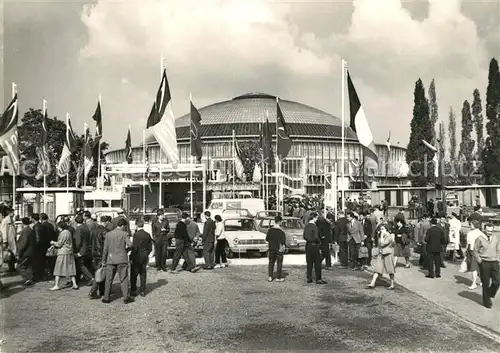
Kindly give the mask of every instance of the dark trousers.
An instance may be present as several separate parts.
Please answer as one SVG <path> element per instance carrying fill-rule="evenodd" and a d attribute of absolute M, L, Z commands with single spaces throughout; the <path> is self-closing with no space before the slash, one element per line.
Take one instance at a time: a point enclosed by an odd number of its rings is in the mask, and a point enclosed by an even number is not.
<path fill-rule="evenodd" d="M 147 273 L 147 269 L 148 259 L 141 259 L 136 261 L 132 261 L 131 268 L 131 291 L 136 293 L 137 289 L 137 277 L 140 277 L 140 291 L 141 293 L 145 292 L 146 287 Z"/>
<path fill-rule="evenodd" d="M 33 260 L 31 257 L 23 257 L 19 259 L 18 265 L 18 269 L 19 273 L 23 279 L 23 280 L 28 281 L 32 281 L 33 279 L 33 270 L 32 266 Z"/>
<path fill-rule="evenodd" d="M 358 256 L 359 258 L 359 255 L 360 243 L 356 243 L 353 238 L 348 242 L 349 248 L 349 261 L 351 265 L 352 268 L 356 268 L 360 266 Z"/>
<path fill-rule="evenodd" d="M 217 264 L 221 264 L 221 260 L 222 258 L 222 263 L 227 263 L 226 252 L 226 247 L 228 244 L 226 239 L 220 239 L 222 240 L 217 240 L 215 251 L 215 263 Z"/>
<path fill-rule="evenodd" d="M 429 272 L 429 276 L 434 277 L 436 274 L 436 276 L 440 276 L 441 266 L 441 252 L 433 252 L 431 253 L 427 253 L 427 257 L 428 261 L 427 267 Z"/>
<path fill-rule="evenodd" d="M 207 242 L 203 244 L 203 250 L 205 265 L 208 267 L 214 267 L 215 263 L 215 246 L 213 242 Z"/>
<path fill-rule="evenodd" d="M 157 269 L 161 269 L 166 270 L 167 250 L 168 244 L 167 240 L 162 237 L 157 237 L 155 240 L 154 246 L 155 256 L 155 266 Z"/>
<path fill-rule="evenodd" d="M 365 246 L 367 247 L 368 253 L 368 258 L 366 260 L 366 265 L 371 266 L 372 255 L 373 243 L 370 241 L 365 241 Z"/>
<path fill-rule="evenodd" d="M 488 307 L 491 307 L 492 303 L 491 298 L 494 298 L 497 292 L 500 287 L 500 268 L 499 261 L 483 261 L 479 264 L 480 270 L 480 276 L 482 283 L 483 300 L 483 304 Z"/>
<path fill-rule="evenodd" d="M 421 251 L 419 261 L 419 265 L 424 269 L 426 269 L 428 264 L 426 248 L 426 244 L 421 244 Z"/>
<path fill-rule="evenodd" d="M 182 256 L 184 252 L 184 239 L 176 238 L 175 241 L 176 247 L 174 252 L 172 261 L 171 270 L 175 270 L 177 267 Z"/>
<path fill-rule="evenodd" d="M 274 268 L 276 262 L 277 264 L 277 278 L 280 279 L 282 278 L 282 274 L 283 256 L 284 258 L 283 253 L 282 253 L 277 250 L 269 250 L 269 254 L 268 259 L 269 257 L 268 272 L 268 276 L 272 278 L 274 277 Z"/>
<path fill-rule="evenodd" d="M 15 254 L 12 251 L 8 250 L 10 254 L 10 258 L 8 262 L 8 266 L 9 270 L 7 271 L 11 272 L 15 272 L 16 270 L 15 266 L 16 262 Z"/>
<path fill-rule="evenodd" d="M 347 267 L 348 265 L 348 245 L 347 241 L 339 241 L 339 260 L 341 265 Z"/>
<path fill-rule="evenodd" d="M 105 291 L 105 281 L 99 283 L 94 280 L 92 283 L 91 289 L 90 291 L 90 295 L 95 295 L 99 293 L 100 296 L 104 295 Z M 93 266 L 94 274 L 97 269 L 101 267 L 102 261 L 102 259 L 98 257 L 94 258 L 93 259 Z"/>
<path fill-rule="evenodd" d="M 445 259 L 447 252 L 446 250 L 447 246 L 448 245 L 442 245 L 441 248 L 440 257 L 441 255 L 441 265 L 442 267 L 445 263 Z"/>
<path fill-rule="evenodd" d="M 129 265 L 126 263 L 122 264 L 116 264 L 118 265 L 108 264 L 106 266 L 106 275 L 105 286 L 104 299 L 109 301 L 110 297 L 111 289 L 115 275 L 118 273 L 119 278 L 121 287 L 122 297 L 125 299 L 129 297 L 129 279 L 128 275 Z"/>
<path fill-rule="evenodd" d="M 75 257 L 76 275 L 76 280 L 77 284 L 80 283 L 80 279 L 82 275 L 84 276 L 87 281 L 91 281 L 93 278 L 93 276 L 90 270 L 92 267 L 91 262 L 92 264 L 92 258 L 88 257 Z"/>
<path fill-rule="evenodd" d="M 196 255 L 194 250 L 190 243 L 188 246 L 185 246 L 182 255 L 183 259 L 184 257 L 184 262 L 182 266 L 183 269 L 189 271 L 196 267 Z"/>
<path fill-rule="evenodd" d="M 321 280 L 321 265 L 320 244 L 318 243 L 306 243 L 306 252 L 307 274 L 307 280 L 310 281 L 312 280 L 312 271 L 314 266 L 315 272 L 315 280 L 317 281 Z"/>
<path fill-rule="evenodd" d="M 324 259 L 325 260 L 325 264 L 327 268 L 331 267 L 332 266 L 330 250 L 330 244 L 327 242 L 322 242 L 321 245 L 321 261 L 322 263 Z"/>
<path fill-rule="evenodd" d="M 38 250 L 34 257 L 33 258 L 33 280 L 37 281 L 41 281 L 45 279 L 46 279 L 47 275 L 46 270 L 46 250 Z"/>

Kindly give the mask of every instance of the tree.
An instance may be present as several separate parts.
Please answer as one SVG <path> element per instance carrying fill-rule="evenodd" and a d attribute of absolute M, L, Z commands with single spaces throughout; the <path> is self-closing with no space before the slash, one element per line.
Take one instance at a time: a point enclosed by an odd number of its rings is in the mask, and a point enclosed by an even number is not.
<path fill-rule="evenodd" d="M 30 108 L 24 115 L 21 120 L 22 124 L 18 129 L 21 160 L 21 177 L 31 185 L 36 186 L 43 186 L 43 180 L 36 180 L 35 177 L 37 167 L 39 162 L 36 153 L 36 147 L 39 146 L 41 139 L 41 122 L 43 117 L 41 109 L 35 110 Z M 48 141 L 48 147 L 49 157 L 52 169 L 51 174 L 46 178 L 47 186 L 66 186 L 66 178 L 61 179 L 57 178 L 57 167 L 66 137 L 66 123 L 56 118 L 51 119 L 47 119 Z M 76 141 L 76 148 L 71 158 L 71 168 L 69 174 L 69 184 L 72 188 L 75 184 L 77 169 L 81 162 L 83 148 L 84 144 L 84 136 L 75 133 Z M 92 176 L 97 176 L 97 167 L 95 164 L 89 175 L 89 185 L 92 185 Z M 106 150 L 108 146 L 107 142 L 102 142 L 101 147 L 101 155 L 103 155 L 103 146 Z"/>
<path fill-rule="evenodd" d="M 432 161 L 435 153 L 426 147 L 421 140 L 431 141 L 433 137 L 432 125 L 429 114 L 429 104 L 425 96 L 425 90 L 422 80 L 420 79 L 415 83 L 413 117 L 411 123 L 411 131 L 410 138 L 406 153 L 406 161 L 410 168 L 410 179 L 414 187 L 422 186 L 426 186 L 434 181 L 435 177 L 433 172 L 434 168 Z"/>
<path fill-rule="evenodd" d="M 473 93 L 474 100 L 472 106 L 472 112 L 475 129 L 476 132 L 477 152 L 476 154 L 478 159 L 482 155 L 482 151 L 484 147 L 484 135 L 483 131 L 484 123 L 483 125 L 482 107 L 482 103 L 479 90 L 476 88 Z"/>
<path fill-rule="evenodd" d="M 475 143 L 475 141 L 471 138 L 471 134 L 473 130 L 474 124 L 472 119 L 471 108 L 469 103 L 466 99 L 463 104 L 462 113 L 462 123 L 461 140 L 459 154 L 459 158 L 461 162 L 459 166 L 461 168 L 458 170 L 461 182 L 464 184 L 470 184 L 470 176 L 472 172 L 473 167 L 473 157 L 472 155 Z"/>
<path fill-rule="evenodd" d="M 428 96 L 429 94 L 429 107 L 430 117 L 432 128 L 433 137 L 431 140 L 431 144 L 435 146 L 436 140 L 436 135 L 435 131 L 436 127 L 436 124 L 438 120 L 438 107 L 436 94 L 435 83 L 434 79 L 432 79 L 429 89 Z"/>
<path fill-rule="evenodd" d="M 499 124 L 500 112 L 500 74 L 498 62 L 494 57 L 490 62 L 486 98 L 486 116 L 488 120 L 486 127 L 488 136 L 487 136 L 482 156 L 482 163 L 484 174 L 483 174 L 486 184 L 500 184 L 500 128 Z"/>
<path fill-rule="evenodd" d="M 440 121 L 439 126 L 438 138 L 443 154 L 443 156 L 444 158 L 447 150 L 447 148 L 446 136 L 445 131 L 444 122 Z"/>
<path fill-rule="evenodd" d="M 449 157 L 450 161 L 455 161 L 456 159 L 457 142 L 456 135 L 456 116 L 454 111 L 452 107 L 450 107 L 449 114 L 449 120 L 448 127 L 450 147 L 449 152 Z"/>

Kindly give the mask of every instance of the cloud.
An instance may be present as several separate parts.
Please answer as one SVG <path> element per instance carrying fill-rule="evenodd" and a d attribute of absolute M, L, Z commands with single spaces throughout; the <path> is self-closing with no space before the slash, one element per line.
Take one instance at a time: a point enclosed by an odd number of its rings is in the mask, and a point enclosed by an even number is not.
<path fill-rule="evenodd" d="M 102 1 L 85 8 L 81 15 L 88 40 L 79 55 L 83 89 L 81 98 L 90 101 L 99 93 L 103 93 L 104 131 L 115 132 L 108 138 L 113 147 L 121 148 L 129 121 L 133 127 L 135 141 L 140 141 L 143 127 L 159 82 L 160 55 L 165 55 L 175 114 L 187 113 L 191 92 L 198 107 L 251 91 L 264 91 L 320 108 L 335 115 L 340 115 L 340 57 L 348 59 L 349 68 L 376 139 L 381 142 L 385 141 L 390 125 L 394 141 L 407 142 L 412 111 L 414 82 L 421 76 L 427 86 L 435 77 L 441 117 L 446 121 L 448 109 L 452 104 L 458 112 L 464 99 L 472 99 L 472 92 L 477 86 L 484 96 L 489 58 L 486 45 L 494 42 L 491 32 L 477 27 L 481 13 L 479 4 L 472 15 L 465 15 L 459 0 L 430 0 L 425 6 L 420 2 L 402 4 L 401 0 L 357 0 L 352 3 L 342 2 L 321 3 L 309 2 L 230 1 L 226 0 L 183 1 L 177 0 L 156 2 L 120 2 Z"/>

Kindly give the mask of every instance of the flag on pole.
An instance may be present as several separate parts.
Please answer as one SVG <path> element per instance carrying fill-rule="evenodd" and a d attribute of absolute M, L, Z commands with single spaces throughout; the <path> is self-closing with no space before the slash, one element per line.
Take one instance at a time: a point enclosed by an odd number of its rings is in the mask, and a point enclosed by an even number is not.
<path fill-rule="evenodd" d="M 266 121 L 263 125 L 263 128 L 261 134 L 260 141 L 263 154 L 264 163 L 268 165 L 270 171 L 274 166 L 274 154 L 272 148 L 272 131 L 271 126 L 267 118 Z"/>
<path fill-rule="evenodd" d="M 254 182 L 260 182 L 262 179 L 262 174 L 261 169 L 258 163 L 256 163 L 253 171 L 252 180 Z"/>
<path fill-rule="evenodd" d="M 387 140 L 386 143 L 387 148 L 390 153 L 391 147 L 390 141 L 391 137 L 391 131 L 389 131 L 389 135 Z"/>
<path fill-rule="evenodd" d="M 166 74 L 166 69 L 164 69 L 160 86 L 158 90 L 156 98 L 147 121 L 147 128 L 151 130 L 162 150 L 166 155 L 174 168 L 177 168 L 179 161 L 179 154 L 177 146 L 177 142 L 175 126 L 175 118 L 172 110 L 171 97 L 169 86 Z"/>
<path fill-rule="evenodd" d="M 351 79 L 349 72 L 348 70 L 347 72 L 349 101 L 350 107 L 350 127 L 356 134 L 361 145 L 364 146 L 364 154 L 365 158 L 371 159 L 373 162 L 378 163 L 378 158 L 373 136 L 368 123 L 365 113 Z"/>
<path fill-rule="evenodd" d="M 149 156 L 149 152 L 147 146 L 145 146 L 145 161 L 146 167 L 145 176 L 148 188 L 150 193 L 152 192 L 150 180 L 150 167 Z"/>
<path fill-rule="evenodd" d="M 84 184 L 85 184 L 89 174 L 94 164 L 93 157 L 92 148 L 93 150 L 92 142 L 90 136 L 90 131 L 88 127 L 87 128 L 85 134 L 84 155 Z"/>
<path fill-rule="evenodd" d="M 70 121 L 69 114 L 67 114 L 66 121 L 66 138 L 60 158 L 57 167 L 57 175 L 61 178 L 66 176 L 69 172 L 71 165 L 71 156 L 75 147 L 75 136 Z"/>
<path fill-rule="evenodd" d="M 19 156 L 18 131 L 17 127 L 18 121 L 18 97 L 16 93 L 15 95 L 0 118 L 0 145 L 7 155 L 11 163 L 13 175 L 19 175 L 20 163 Z"/>
<path fill-rule="evenodd" d="M 278 134 L 277 138 L 278 142 L 278 149 L 277 153 L 280 160 L 284 160 L 287 156 L 290 150 L 292 145 L 292 141 L 289 134 L 285 121 L 279 102 L 279 98 L 276 98 L 277 110 L 277 130 Z"/>
<path fill-rule="evenodd" d="M 133 162 L 133 158 L 131 142 L 131 129 L 129 125 L 129 129 L 127 134 L 125 150 L 126 152 L 126 160 L 128 164 L 131 164 Z"/>
<path fill-rule="evenodd" d="M 235 132 L 233 129 L 233 146 L 234 150 L 233 152 L 234 164 L 234 168 L 235 174 L 239 179 L 243 180 L 244 174 L 244 169 L 242 156 L 242 152 L 239 146 L 235 136 Z"/>
<path fill-rule="evenodd" d="M 102 138 L 102 116 L 101 105 L 100 96 L 98 102 L 98 103 L 95 111 L 92 117 L 96 124 L 96 128 L 93 148 L 95 149 L 94 154 L 97 158 L 101 158 L 98 155 L 98 149 L 100 142 Z"/>
<path fill-rule="evenodd" d="M 51 174 L 51 167 L 50 160 L 48 152 L 48 132 L 46 124 L 48 117 L 47 110 L 44 105 L 44 110 L 42 118 L 41 129 L 41 137 L 40 146 L 36 147 L 36 153 L 39 160 L 37 171 L 35 178 L 39 180 Z"/>
<path fill-rule="evenodd" d="M 354 181 L 359 177 L 360 171 L 360 164 L 356 162 L 359 160 L 355 160 L 357 161 L 349 161 L 349 175 L 351 180 Z"/>
<path fill-rule="evenodd" d="M 201 128 L 201 116 L 199 112 L 192 102 L 192 98 L 190 95 L 190 113 L 191 123 L 190 127 L 191 149 L 191 156 L 196 156 L 198 163 L 201 163 L 202 156 L 203 152 L 202 151 Z"/>

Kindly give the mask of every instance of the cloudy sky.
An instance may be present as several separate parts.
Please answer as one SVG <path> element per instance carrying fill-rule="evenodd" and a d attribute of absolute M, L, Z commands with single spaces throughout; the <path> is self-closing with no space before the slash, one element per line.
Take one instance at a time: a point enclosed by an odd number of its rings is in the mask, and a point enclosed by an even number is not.
<path fill-rule="evenodd" d="M 346 60 L 377 142 L 384 142 L 392 129 L 392 142 L 407 145 L 412 111 L 414 82 L 421 76 L 427 88 L 433 77 L 436 81 L 440 118 L 446 120 L 450 105 L 459 113 L 464 99 L 471 99 L 474 88 L 478 87 L 483 96 L 486 88 L 488 63 L 492 56 L 500 57 L 500 0 L 416 0 L 252 1 L 236 0 L 92 1 L 67 1 L 4 0 L 4 103 L 10 98 L 10 81 L 18 84 L 21 111 L 41 106 L 43 97 L 48 100 L 50 114 L 62 118 L 70 111 L 75 130 L 82 134 L 85 121 L 92 124 L 91 118 L 99 92 L 103 103 L 104 137 L 114 149 L 123 147 L 128 124 L 132 126 L 134 144 L 139 144 L 146 119 L 159 83 L 161 54 L 165 56 L 173 98 L 174 113 L 179 116 L 189 111 L 189 92 L 199 107 L 252 91 L 265 92 L 313 106 L 340 117 L 341 107 L 341 57 Z"/>

